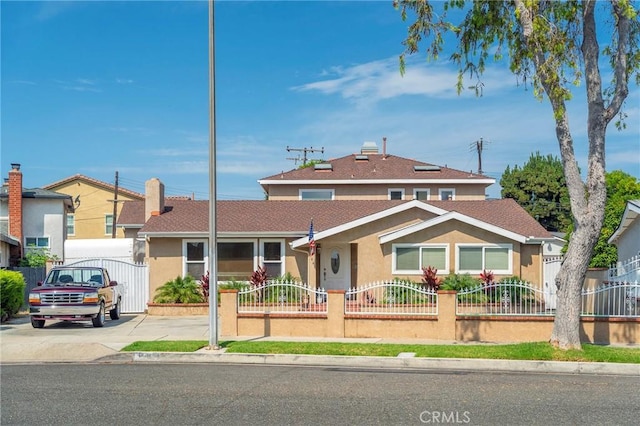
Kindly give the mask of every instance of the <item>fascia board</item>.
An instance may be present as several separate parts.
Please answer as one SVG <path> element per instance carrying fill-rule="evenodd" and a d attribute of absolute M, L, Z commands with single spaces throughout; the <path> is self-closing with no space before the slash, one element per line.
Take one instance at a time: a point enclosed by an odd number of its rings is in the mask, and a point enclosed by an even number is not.
<path fill-rule="evenodd" d="M 452 220 L 457 220 L 470 225 L 505 237 L 521 243 L 527 243 L 527 238 L 521 235 L 487 223 L 471 217 L 462 214 L 457 212 L 450 212 L 441 216 L 389 233 L 379 236 L 379 240 L 380 244 L 384 244 L 405 236 L 440 224 Z"/>
<path fill-rule="evenodd" d="M 427 183 L 432 184 L 482 184 L 489 185 L 495 183 L 495 179 L 407 179 L 357 179 L 353 180 L 341 179 L 333 180 L 258 180 L 259 185 L 352 185 L 381 184 L 423 184 Z"/>
<path fill-rule="evenodd" d="M 622 216 L 620 223 L 618 227 L 608 240 L 608 244 L 614 244 L 618 239 L 626 230 L 631 223 L 635 220 L 640 213 L 640 204 L 638 204 L 634 201 L 628 201 Z"/>
<path fill-rule="evenodd" d="M 441 215 L 448 212 L 445 210 L 417 200 L 413 200 L 402 204 L 356 220 L 319 232 L 314 234 L 314 239 L 317 241 L 330 236 L 353 229 L 371 222 L 388 217 L 413 208 L 418 208 L 432 213 L 437 215 Z M 294 249 L 308 244 L 308 235 L 292 242 L 290 246 Z"/>

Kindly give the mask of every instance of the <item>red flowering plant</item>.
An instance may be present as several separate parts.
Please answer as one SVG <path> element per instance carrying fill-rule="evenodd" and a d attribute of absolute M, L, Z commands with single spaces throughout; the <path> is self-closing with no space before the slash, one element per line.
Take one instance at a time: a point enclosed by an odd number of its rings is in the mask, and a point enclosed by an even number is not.
<path fill-rule="evenodd" d="M 489 300 L 492 301 L 495 299 L 497 287 L 494 284 L 494 272 L 485 270 L 484 268 L 482 273 L 480 273 L 480 278 L 486 295 Z"/>
<path fill-rule="evenodd" d="M 257 270 L 253 272 L 250 278 L 250 281 L 252 285 L 258 287 L 264 285 L 264 284 L 267 280 L 267 275 L 266 268 L 262 266 L 259 266 Z"/>
<path fill-rule="evenodd" d="M 250 282 L 252 286 L 257 290 L 257 294 L 255 294 L 258 302 L 263 302 L 265 294 L 265 288 L 262 288 L 262 286 L 266 285 L 267 279 L 267 275 L 266 268 L 262 266 L 259 266 L 258 269 L 253 272 L 250 278 Z"/>
<path fill-rule="evenodd" d="M 494 273 L 491 271 L 482 270 L 484 272 L 480 273 L 480 279 L 483 281 L 484 285 L 488 285 L 493 283 L 494 279 Z"/>
<path fill-rule="evenodd" d="M 429 266 L 422 268 L 423 273 L 422 280 L 423 286 L 424 286 L 432 290 L 438 290 L 441 284 L 440 280 L 437 276 L 437 271 L 438 271 L 435 267 Z"/>
<path fill-rule="evenodd" d="M 210 287 L 209 282 L 209 272 L 208 270 L 206 274 L 201 276 L 200 284 L 202 293 L 206 300 L 208 300 L 209 296 L 209 291 Z"/>

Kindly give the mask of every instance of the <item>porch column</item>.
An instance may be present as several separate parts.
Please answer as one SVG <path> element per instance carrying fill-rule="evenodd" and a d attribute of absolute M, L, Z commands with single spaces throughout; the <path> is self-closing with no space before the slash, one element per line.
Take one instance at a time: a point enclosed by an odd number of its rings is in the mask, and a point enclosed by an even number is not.
<path fill-rule="evenodd" d="M 307 256 L 307 283 L 310 288 L 317 288 L 317 265 L 319 262 L 319 258 L 317 254 L 313 256 Z"/>

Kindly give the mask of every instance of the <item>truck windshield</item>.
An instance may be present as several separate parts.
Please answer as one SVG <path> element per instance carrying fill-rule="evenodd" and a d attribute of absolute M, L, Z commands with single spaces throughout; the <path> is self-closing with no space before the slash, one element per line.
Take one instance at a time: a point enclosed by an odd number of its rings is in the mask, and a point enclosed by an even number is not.
<path fill-rule="evenodd" d="M 89 268 L 69 268 L 65 269 L 55 269 L 50 272 L 44 284 L 60 286 L 69 285 L 75 285 L 79 284 L 84 285 L 89 285 L 99 287 L 103 286 L 103 275 L 101 269 Z"/>

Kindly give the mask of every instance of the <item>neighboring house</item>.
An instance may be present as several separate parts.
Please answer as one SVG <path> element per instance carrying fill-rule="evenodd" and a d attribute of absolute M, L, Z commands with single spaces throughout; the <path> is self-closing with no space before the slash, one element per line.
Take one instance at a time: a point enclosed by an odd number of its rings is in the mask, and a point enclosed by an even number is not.
<path fill-rule="evenodd" d="M 640 200 L 629 200 L 627 204 L 622 216 L 621 223 L 609 239 L 608 242 L 617 246 L 618 252 L 618 260 L 623 261 L 640 256 Z"/>
<path fill-rule="evenodd" d="M 31 249 L 45 249 L 51 255 L 61 259 L 64 257 L 64 242 L 66 238 L 66 231 L 67 215 L 73 213 L 73 204 L 70 196 L 45 189 L 22 189 L 22 174 L 19 164 L 13 163 L 6 183 L 0 192 L 0 240 L 1 244 L 0 263 L 1 267 L 15 266 L 27 251 Z"/>
<path fill-rule="evenodd" d="M 494 179 L 392 156 L 369 154 L 367 160 L 349 156 L 327 162 L 324 171 L 314 168 L 296 170 L 259 181 L 268 194 L 268 201 L 218 201 L 216 205 L 218 277 L 219 281 L 238 280 L 246 281 L 257 266 L 265 266 L 270 278 L 290 274 L 311 285 L 331 289 L 346 289 L 381 280 L 405 278 L 420 282 L 423 267 L 434 266 L 442 277 L 450 273 L 467 273 L 478 276 L 483 269 L 492 270 L 498 277 L 516 275 L 529 282 L 541 284 L 543 272 L 543 244 L 555 238 L 512 199 L 486 200 L 483 192 Z M 177 276 L 191 275 L 198 278 L 207 271 L 209 201 L 171 200 L 165 198 L 162 184 L 157 178 L 147 182 L 145 201 L 125 202 L 118 223 L 126 235 L 145 238 L 150 273 L 150 296 L 161 285 Z M 309 229 L 313 220 L 316 255 L 309 256 Z M 411 177 L 403 179 L 398 173 L 400 166 Z M 297 172 L 305 172 L 308 176 L 294 179 Z M 360 177 L 350 188 L 351 175 Z M 314 197 L 314 191 L 324 192 L 324 197 Z M 285 177 L 276 183 L 277 176 Z M 451 190 L 444 197 L 444 189 Z M 422 166 L 432 169 L 424 172 Z"/>
<path fill-rule="evenodd" d="M 67 235 L 70 240 L 79 239 L 97 239 L 112 238 L 112 233 L 114 222 L 114 202 L 117 206 L 116 215 L 120 215 L 123 201 L 144 200 L 144 195 L 119 186 L 117 190 L 117 203 L 116 200 L 116 186 L 81 174 L 77 174 L 44 186 L 45 189 L 68 195 L 73 199 L 75 209 L 74 213 L 67 216 Z M 121 231 L 116 233 L 117 238 L 122 238 L 125 234 Z"/>
<path fill-rule="evenodd" d="M 487 187 L 495 183 L 495 179 L 484 176 L 387 154 L 386 152 L 380 154 L 374 142 L 368 142 L 363 145 L 360 154 L 354 154 L 303 168 L 277 174 L 257 181 L 263 188 L 269 200 L 415 200 L 429 201 L 436 200 L 484 200 Z"/>

